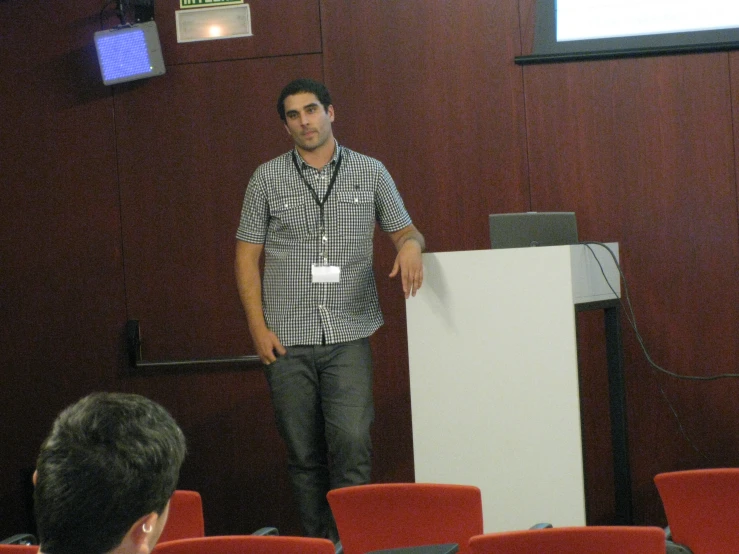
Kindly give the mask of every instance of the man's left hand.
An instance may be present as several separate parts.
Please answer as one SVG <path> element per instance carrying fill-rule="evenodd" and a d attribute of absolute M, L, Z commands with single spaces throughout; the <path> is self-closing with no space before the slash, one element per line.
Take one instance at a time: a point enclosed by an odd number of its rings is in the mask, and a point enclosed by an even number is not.
<path fill-rule="evenodd" d="M 406 299 L 416 295 L 417 290 L 421 288 L 423 281 L 423 269 L 421 253 L 422 249 L 418 241 L 414 239 L 408 239 L 402 245 L 396 256 L 392 271 L 389 275 L 392 279 L 400 272 L 404 294 Z"/>

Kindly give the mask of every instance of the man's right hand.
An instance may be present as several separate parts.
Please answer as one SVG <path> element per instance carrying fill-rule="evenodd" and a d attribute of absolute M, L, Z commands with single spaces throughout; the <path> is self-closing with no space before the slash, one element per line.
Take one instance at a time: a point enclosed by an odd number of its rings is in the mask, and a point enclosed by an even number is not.
<path fill-rule="evenodd" d="M 268 365 L 276 361 L 277 357 L 286 354 L 286 350 L 276 335 L 266 327 L 261 329 L 251 332 L 254 345 L 259 356 L 263 364 Z"/>

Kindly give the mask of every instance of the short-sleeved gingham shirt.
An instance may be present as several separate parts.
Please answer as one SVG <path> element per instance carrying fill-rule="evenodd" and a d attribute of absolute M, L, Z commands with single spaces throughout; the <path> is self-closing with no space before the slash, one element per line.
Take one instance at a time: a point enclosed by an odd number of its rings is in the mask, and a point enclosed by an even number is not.
<path fill-rule="evenodd" d="M 392 178 L 381 162 L 336 144 L 334 158 L 321 171 L 308 166 L 294 150 L 259 166 L 247 186 L 236 238 L 242 241 L 264 245 L 265 264 L 262 291 L 264 313 L 267 324 L 285 346 L 340 343 L 370 336 L 383 322 L 373 272 L 373 238 L 376 220 L 383 231 L 392 233 L 410 225 L 411 221 Z M 324 206 L 326 247 L 322 249 L 322 236 L 320 232 L 320 209 L 292 161 L 295 156 L 306 180 L 323 200 L 340 154 L 342 158 L 333 189 Z M 326 251 L 328 265 L 340 266 L 340 283 L 312 283 L 311 266 L 322 262 L 320 254 Z"/>

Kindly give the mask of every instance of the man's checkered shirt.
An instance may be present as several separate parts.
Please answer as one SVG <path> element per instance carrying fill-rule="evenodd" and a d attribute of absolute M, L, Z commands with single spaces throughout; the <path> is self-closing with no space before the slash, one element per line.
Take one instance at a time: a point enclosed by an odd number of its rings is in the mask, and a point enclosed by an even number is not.
<path fill-rule="evenodd" d="M 328 345 L 370 336 L 383 322 L 373 272 L 373 238 L 376 220 L 383 231 L 393 233 L 412 223 L 391 177 L 382 162 L 337 145 L 332 161 L 319 171 L 307 165 L 295 150 L 258 166 L 247 187 L 236 238 L 242 241 L 264 245 L 265 266 L 262 287 L 263 307 L 267 324 L 285 346 L 321 344 L 323 339 Z M 340 168 L 332 191 L 324 206 L 328 264 L 341 267 L 340 283 L 312 283 L 311 266 L 321 262 L 320 209 L 294 165 L 293 151 L 307 181 L 315 190 L 320 200 L 324 197 L 340 152 L 342 157 Z"/>

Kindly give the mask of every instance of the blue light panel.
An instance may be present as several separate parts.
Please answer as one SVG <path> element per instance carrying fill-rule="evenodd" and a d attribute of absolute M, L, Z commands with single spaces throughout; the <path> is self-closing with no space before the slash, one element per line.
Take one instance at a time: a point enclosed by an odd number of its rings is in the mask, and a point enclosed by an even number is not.
<path fill-rule="evenodd" d="M 104 35 L 95 39 L 104 83 L 116 80 L 134 78 L 138 76 L 145 76 L 152 71 L 152 67 L 144 33 L 142 29 L 130 29 L 116 34 Z"/>

